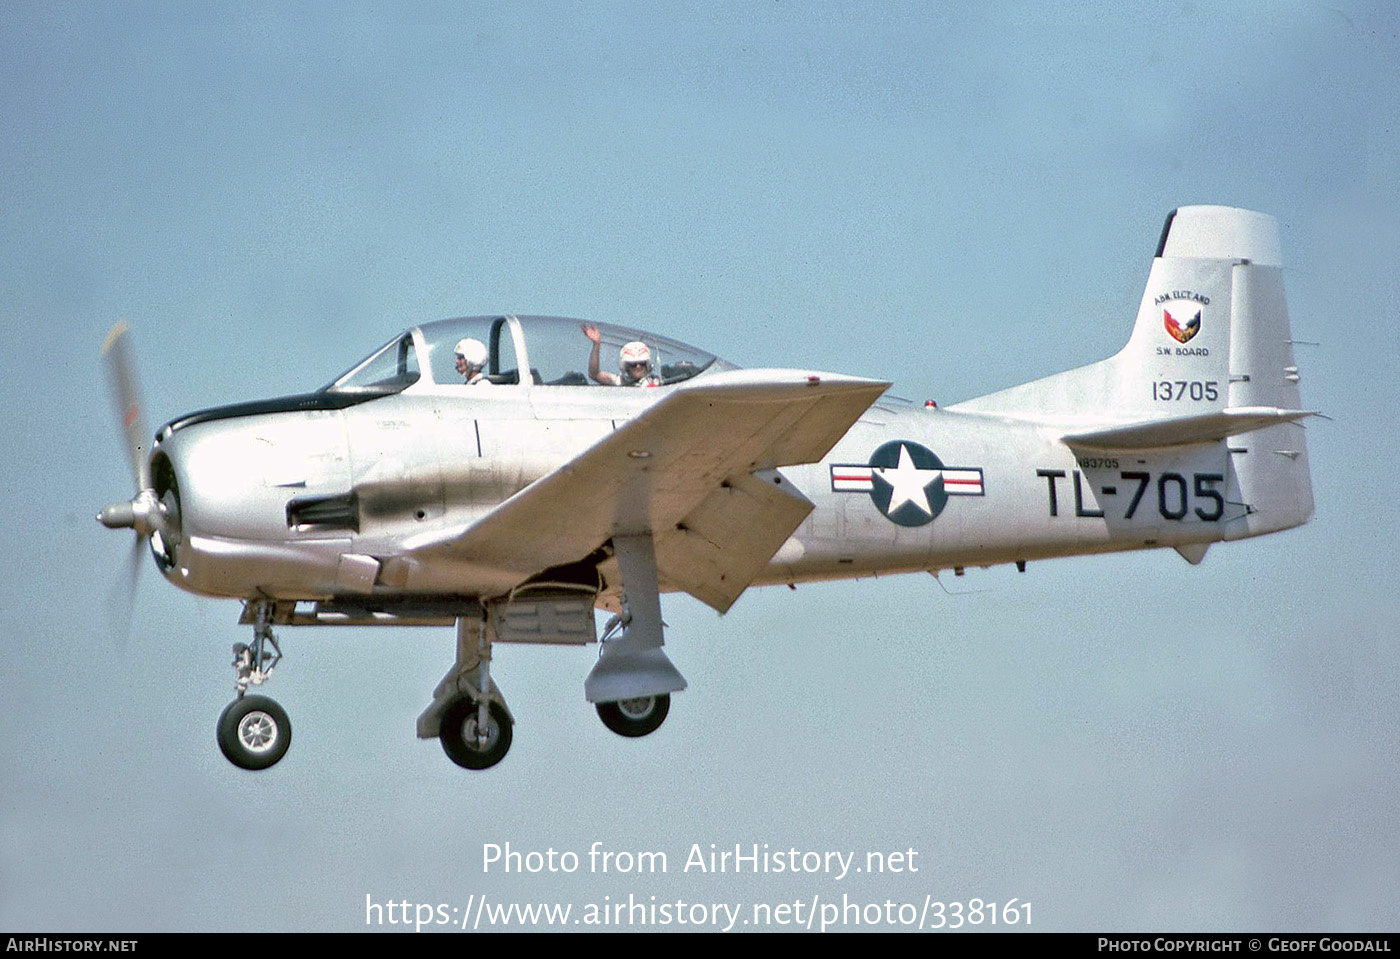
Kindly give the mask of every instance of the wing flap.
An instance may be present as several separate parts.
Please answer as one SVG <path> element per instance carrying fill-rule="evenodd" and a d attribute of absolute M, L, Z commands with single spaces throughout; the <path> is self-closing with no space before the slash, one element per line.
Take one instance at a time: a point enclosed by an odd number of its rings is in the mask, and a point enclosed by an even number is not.
<path fill-rule="evenodd" d="M 762 475 L 736 474 L 705 498 L 678 525 L 655 534 L 657 562 L 668 585 L 684 591 L 724 614 L 815 506 L 781 475 L 770 471 Z"/>

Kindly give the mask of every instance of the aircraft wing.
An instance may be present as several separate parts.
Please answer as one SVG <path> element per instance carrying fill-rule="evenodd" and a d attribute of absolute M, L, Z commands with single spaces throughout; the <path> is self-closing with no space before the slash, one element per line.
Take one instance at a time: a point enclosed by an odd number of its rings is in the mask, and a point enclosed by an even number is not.
<path fill-rule="evenodd" d="M 549 568 L 582 560 L 616 535 L 652 533 L 661 587 L 683 590 L 720 611 L 727 610 L 814 506 L 776 471 L 777 467 L 819 461 L 890 384 L 866 379 L 795 371 L 740 370 L 716 374 L 681 386 L 553 472 L 536 481 L 463 530 L 422 538 L 409 544 L 409 554 L 423 560 L 437 554 L 505 574 L 516 583 Z"/>

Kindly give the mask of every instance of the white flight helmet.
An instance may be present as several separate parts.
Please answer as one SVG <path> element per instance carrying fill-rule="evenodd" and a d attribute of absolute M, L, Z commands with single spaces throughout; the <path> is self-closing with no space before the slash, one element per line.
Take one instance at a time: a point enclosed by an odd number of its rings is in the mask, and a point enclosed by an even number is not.
<path fill-rule="evenodd" d="M 467 364 L 479 370 L 485 366 L 488 358 L 488 350 L 482 342 L 473 338 L 463 338 L 455 346 L 455 354 L 465 360 Z"/>
<path fill-rule="evenodd" d="M 619 355 L 619 369 L 625 373 L 629 365 L 639 363 L 645 363 L 649 372 L 651 365 L 651 353 L 648 346 L 640 341 L 631 341 L 621 347 Z"/>

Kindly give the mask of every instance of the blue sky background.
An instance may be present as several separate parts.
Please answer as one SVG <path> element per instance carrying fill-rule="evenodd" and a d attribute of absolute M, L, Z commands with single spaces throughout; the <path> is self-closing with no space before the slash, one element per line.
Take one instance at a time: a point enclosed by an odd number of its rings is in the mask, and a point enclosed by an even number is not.
<path fill-rule="evenodd" d="M 12 347 L 2 353 L 6 601 L 0 607 L 0 930 L 364 929 L 364 898 L 466 906 L 467 896 L 582 904 L 632 895 L 650 902 L 1030 900 L 1036 930 L 1392 930 L 1399 924 L 1395 499 L 1400 142 L 1400 15 L 1390 3 L 774 3 L 129 4 L 11 2 L 0 9 L 0 318 Z M 891 378 L 899 395 L 950 403 L 1108 356 L 1126 340 L 1165 213 L 1201 201 L 1258 208 L 1281 219 L 1295 338 L 1305 403 L 1334 417 L 1308 427 L 1318 516 L 1302 530 L 1216 549 L 1195 569 L 1170 551 L 974 571 L 751 592 L 723 619 L 684 596 L 665 599 L 671 654 L 691 683 L 656 736 L 628 742 L 605 732 L 581 695 L 594 650 L 501 647 L 494 670 L 518 719 L 512 755 L 489 774 L 465 774 L 412 728 L 452 655 L 451 630 L 286 630 L 273 694 L 290 710 L 296 739 L 285 761 L 266 775 L 239 774 L 217 752 L 213 723 L 229 696 L 238 604 L 190 597 L 145 569 L 128 640 L 113 639 L 108 609 L 130 542 L 92 522 L 95 510 L 132 492 L 97 353 L 115 319 L 131 320 L 151 417 L 317 387 L 400 328 L 440 316 L 509 312 L 572 315 L 654 329 L 747 366 L 799 366 Z M 688 848 L 756 843 L 801 850 L 919 850 L 918 874 L 849 877 L 681 873 Z M 483 842 L 524 850 L 661 850 L 671 857 L 666 876 L 482 874 Z"/>

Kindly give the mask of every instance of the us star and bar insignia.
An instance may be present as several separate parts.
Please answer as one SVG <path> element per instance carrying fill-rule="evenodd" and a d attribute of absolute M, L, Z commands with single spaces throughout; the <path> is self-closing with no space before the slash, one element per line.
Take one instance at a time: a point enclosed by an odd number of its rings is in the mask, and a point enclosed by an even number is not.
<path fill-rule="evenodd" d="M 868 464 L 832 464 L 830 468 L 831 487 L 834 492 L 868 492 L 875 505 L 886 518 L 899 525 L 913 527 L 929 523 L 942 512 L 950 496 L 984 496 L 983 469 L 973 467 L 946 467 L 934 453 L 922 445 L 908 441 L 898 440 L 881 445 L 871 456 Z"/>

